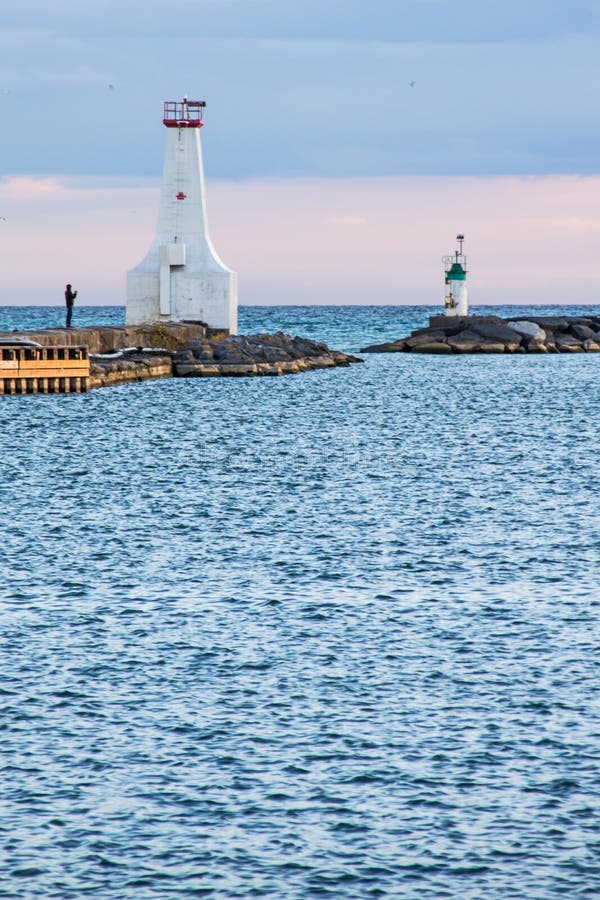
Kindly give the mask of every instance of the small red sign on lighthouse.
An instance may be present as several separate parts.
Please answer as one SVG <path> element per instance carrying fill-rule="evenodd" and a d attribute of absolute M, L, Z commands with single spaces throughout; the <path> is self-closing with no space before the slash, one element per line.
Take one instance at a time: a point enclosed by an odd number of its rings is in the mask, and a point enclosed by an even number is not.
<path fill-rule="evenodd" d="M 181 200 L 187 199 L 186 198 L 187 195 L 184 192 L 180 191 L 176 196 L 176 199 Z"/>

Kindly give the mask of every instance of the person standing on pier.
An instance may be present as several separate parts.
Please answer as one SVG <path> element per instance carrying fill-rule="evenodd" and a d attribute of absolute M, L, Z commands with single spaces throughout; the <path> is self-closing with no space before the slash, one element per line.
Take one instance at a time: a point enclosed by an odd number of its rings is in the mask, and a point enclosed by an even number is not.
<path fill-rule="evenodd" d="M 66 327 L 71 327 L 72 317 L 75 298 L 77 297 L 77 290 L 73 291 L 71 284 L 67 284 L 65 292 L 65 301 L 67 310 L 66 313 Z"/>

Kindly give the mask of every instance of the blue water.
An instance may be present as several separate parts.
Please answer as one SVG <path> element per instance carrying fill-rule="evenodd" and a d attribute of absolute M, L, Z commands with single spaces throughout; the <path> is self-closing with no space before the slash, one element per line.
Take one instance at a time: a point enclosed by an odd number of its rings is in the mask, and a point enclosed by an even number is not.
<path fill-rule="evenodd" d="M 367 357 L 363 365 L 276 379 L 168 380 L 71 395 L 0 398 L 3 452 L 0 617 L 3 638 L 0 692 L 0 898 L 335 898 L 457 898 L 469 900 L 588 898 L 600 896 L 599 613 L 600 355 L 442 357 L 398 354 Z M 352 351 L 426 323 L 425 308 L 294 308 L 242 308 L 241 331 L 285 329 Z M 62 324 L 62 309 L 0 309 L 0 328 Z M 122 321 L 123 309 L 77 309 L 78 323 Z"/>

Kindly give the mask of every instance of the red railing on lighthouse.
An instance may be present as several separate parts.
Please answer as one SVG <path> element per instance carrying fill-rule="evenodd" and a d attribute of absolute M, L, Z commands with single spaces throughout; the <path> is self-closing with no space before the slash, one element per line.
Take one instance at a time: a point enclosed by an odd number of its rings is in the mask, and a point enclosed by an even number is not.
<path fill-rule="evenodd" d="M 204 124 L 203 119 L 203 111 L 206 105 L 205 101 L 191 101 L 185 98 L 181 102 L 177 101 L 164 101 L 164 107 L 163 122 L 166 127 L 194 127 L 199 128 Z"/>

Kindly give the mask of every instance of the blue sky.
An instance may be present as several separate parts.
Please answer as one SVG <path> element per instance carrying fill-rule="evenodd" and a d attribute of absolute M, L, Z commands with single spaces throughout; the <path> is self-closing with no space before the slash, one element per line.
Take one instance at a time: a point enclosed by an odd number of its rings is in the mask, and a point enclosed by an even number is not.
<path fill-rule="evenodd" d="M 600 77 L 600 3 L 587 0 L 507 0 L 500 4 L 471 0 L 304 0 L 172 0 L 168 3 L 95 0 L 2 0 L 0 103 L 7 128 L 1 154 L 4 173 L 132 175 L 152 176 L 160 165 L 162 146 L 156 139 L 162 99 L 197 93 L 208 102 L 205 150 L 208 168 L 214 177 L 300 176 L 597 173 L 600 129 L 596 95 Z M 34 124 L 37 141 L 21 140 Z"/>
<path fill-rule="evenodd" d="M 89 0 L 3 0 L 0 21 L 0 104 L 4 125 L 0 154 L 1 303 L 50 303 L 68 279 L 80 283 L 80 301 L 122 303 L 125 273 L 144 253 L 153 233 L 164 144 L 162 101 L 188 94 L 209 104 L 202 136 L 209 189 L 209 219 L 218 252 L 240 275 L 240 302 L 438 302 L 439 256 L 451 250 L 456 232 L 467 231 L 474 289 L 480 302 L 511 301 L 511 264 L 525 274 L 526 288 L 513 302 L 544 302 L 560 288 L 559 302 L 595 302 L 600 269 L 598 209 L 600 205 L 600 120 L 597 95 L 600 82 L 600 0 L 508 0 L 495 4 L 472 0 L 212 0 Z M 565 287 L 565 258 L 569 258 L 570 286 Z"/>

